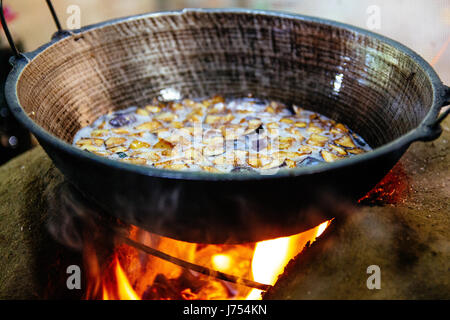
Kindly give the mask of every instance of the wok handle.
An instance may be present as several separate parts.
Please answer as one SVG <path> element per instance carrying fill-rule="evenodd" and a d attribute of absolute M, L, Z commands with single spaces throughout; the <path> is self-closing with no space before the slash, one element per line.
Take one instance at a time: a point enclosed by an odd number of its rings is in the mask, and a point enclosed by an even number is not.
<path fill-rule="evenodd" d="M 447 108 L 439 114 L 437 118 L 419 127 L 417 131 L 412 135 L 410 140 L 411 142 L 418 141 L 431 141 L 437 139 L 441 135 L 442 131 L 441 122 L 447 117 L 450 112 L 450 108 Z M 450 87 L 444 85 L 443 88 L 442 100 L 441 105 L 441 109 L 450 104 Z"/>
<path fill-rule="evenodd" d="M 440 136 L 442 132 L 442 128 L 440 125 L 443 120 L 448 116 L 450 112 L 450 108 L 448 108 L 441 112 L 435 120 L 427 124 L 423 125 L 416 135 L 413 137 L 412 141 L 431 141 L 436 139 Z M 450 87 L 443 85 L 444 90 L 443 97 L 441 107 L 442 108 L 450 104 Z"/>
<path fill-rule="evenodd" d="M 17 48 L 12 37 L 8 27 L 7 24 L 4 13 L 3 6 L 3 0 L 0 0 L 0 20 L 5 34 L 7 38 L 9 44 L 16 58 L 20 58 L 22 55 Z M 58 32 L 62 32 L 62 28 L 51 1 L 52 0 L 46 0 L 48 6 L 58 30 Z"/>
<path fill-rule="evenodd" d="M 439 126 L 440 123 L 447 117 L 450 112 L 450 108 L 447 108 L 447 109 L 440 113 L 433 125 L 435 126 Z M 441 107 L 442 109 L 442 107 L 450 105 L 450 87 L 446 86 L 444 86 L 446 91 L 445 94 L 444 98 L 444 102 Z"/>

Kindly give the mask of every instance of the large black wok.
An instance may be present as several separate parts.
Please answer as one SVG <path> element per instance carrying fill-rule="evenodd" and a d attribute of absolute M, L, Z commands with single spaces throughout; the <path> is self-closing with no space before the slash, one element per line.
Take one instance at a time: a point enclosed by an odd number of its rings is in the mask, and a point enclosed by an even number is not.
<path fill-rule="evenodd" d="M 110 214 L 128 222 L 165 236 L 188 241 L 213 243 L 254 241 L 301 232 L 339 214 L 333 207 L 342 199 L 356 200 L 370 190 L 396 163 L 412 142 L 436 139 L 441 133 L 440 123 L 449 110 L 439 117 L 440 108 L 450 103 L 450 89 L 444 85 L 429 64 L 411 50 L 394 41 L 368 31 L 332 21 L 292 14 L 236 9 L 188 9 L 184 11 L 153 13 L 113 20 L 69 32 L 60 30 L 49 43 L 30 53 L 19 53 L 11 60 L 14 66 L 6 85 L 7 100 L 12 112 L 35 136 L 59 169 L 76 188 Z M 328 164 L 279 171 L 273 175 L 195 173 L 170 171 L 118 162 L 97 156 L 70 146 L 75 132 L 106 112 L 134 105 L 142 105 L 161 95 L 162 90 L 169 88 L 179 91 L 183 97 L 202 97 L 217 94 L 228 96 L 242 96 L 252 93 L 257 97 L 274 99 L 287 103 L 295 103 L 344 123 L 360 135 L 375 149 L 371 152 Z M 331 206 L 322 205 L 334 198 Z"/>

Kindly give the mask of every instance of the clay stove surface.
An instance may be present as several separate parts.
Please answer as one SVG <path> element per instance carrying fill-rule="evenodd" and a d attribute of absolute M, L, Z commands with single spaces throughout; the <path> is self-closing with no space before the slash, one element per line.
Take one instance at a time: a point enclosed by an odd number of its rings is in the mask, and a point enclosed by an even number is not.
<path fill-rule="evenodd" d="M 274 288 L 264 298 L 281 299 L 411 299 L 450 298 L 450 278 L 448 274 L 450 267 L 450 118 L 443 123 L 444 132 L 436 142 L 413 144 L 391 173 L 400 177 L 402 185 L 386 203 L 381 202 L 374 206 L 363 205 L 351 209 L 346 219 L 335 220 L 320 239 L 287 266 L 285 273 Z M 77 297 L 77 293 L 70 293 L 62 284 L 52 283 L 52 279 L 64 274 L 68 265 L 81 263 L 79 255 L 54 242 L 47 232 L 48 207 L 47 200 L 64 180 L 42 149 L 38 147 L 0 167 L 0 299 L 13 299 L 43 298 L 59 294 L 63 297 Z M 365 284 L 369 275 L 366 271 L 369 265 L 378 265 L 381 270 L 381 290 L 369 290 Z"/>

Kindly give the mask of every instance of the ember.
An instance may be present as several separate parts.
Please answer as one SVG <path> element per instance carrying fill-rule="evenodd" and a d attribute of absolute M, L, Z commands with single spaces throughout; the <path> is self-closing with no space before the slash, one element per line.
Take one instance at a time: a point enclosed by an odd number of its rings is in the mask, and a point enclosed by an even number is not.
<path fill-rule="evenodd" d="M 368 193 L 358 201 L 359 204 L 368 205 L 377 205 L 394 204 L 398 203 L 402 199 L 406 199 L 405 194 L 408 190 L 408 177 L 401 163 L 399 163 Z"/>

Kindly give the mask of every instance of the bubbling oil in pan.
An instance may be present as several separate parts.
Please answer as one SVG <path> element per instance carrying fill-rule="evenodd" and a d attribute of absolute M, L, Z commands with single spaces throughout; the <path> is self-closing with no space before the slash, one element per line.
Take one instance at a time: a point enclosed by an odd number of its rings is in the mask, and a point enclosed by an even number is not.
<path fill-rule="evenodd" d="M 314 165 L 323 161 L 330 162 L 372 150 L 361 136 L 353 132 L 346 126 L 317 113 L 303 109 L 298 106 L 289 107 L 276 101 L 260 100 L 252 98 L 226 99 L 220 95 L 209 98 L 200 100 L 187 99 L 169 102 L 154 100 L 152 104 L 139 107 L 135 106 L 102 116 L 76 133 L 72 144 L 82 149 L 108 158 L 130 163 L 172 170 L 203 171 L 218 173 L 239 172 L 264 174 L 273 170 Z"/>

